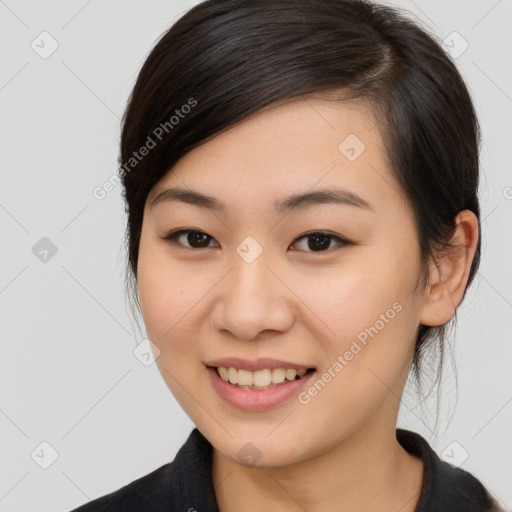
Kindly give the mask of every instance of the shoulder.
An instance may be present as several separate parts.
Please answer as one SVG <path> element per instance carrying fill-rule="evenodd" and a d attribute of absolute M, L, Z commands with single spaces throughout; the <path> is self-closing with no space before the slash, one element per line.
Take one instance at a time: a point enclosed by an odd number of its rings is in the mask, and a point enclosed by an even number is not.
<path fill-rule="evenodd" d="M 498 506 L 482 483 L 473 475 L 467 471 L 452 465 L 440 458 L 425 439 L 417 433 L 397 428 L 397 440 L 408 452 L 422 459 L 424 466 L 423 486 L 416 512 L 500 512 Z"/>
<path fill-rule="evenodd" d="M 91 501 L 70 512 L 146 512 L 161 512 L 173 510 L 200 510 L 206 512 L 218 512 L 211 482 L 211 458 L 212 448 L 210 444 L 195 427 L 184 445 L 179 450 L 174 460 L 114 491 Z"/>
<path fill-rule="evenodd" d="M 167 485 L 172 477 L 172 463 L 168 463 L 152 472 L 108 494 L 95 499 L 73 510 L 72 512 L 95 512 L 134 511 L 157 510 L 155 499 L 167 501 L 161 504 L 168 507 L 170 496 L 165 497 L 162 493 L 171 486 Z"/>

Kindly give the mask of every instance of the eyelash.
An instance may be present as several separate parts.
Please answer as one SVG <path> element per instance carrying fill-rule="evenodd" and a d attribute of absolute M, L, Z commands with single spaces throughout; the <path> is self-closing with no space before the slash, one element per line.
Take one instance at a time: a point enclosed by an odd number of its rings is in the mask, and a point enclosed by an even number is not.
<path fill-rule="evenodd" d="M 184 248 L 194 250 L 209 249 L 216 246 L 198 247 L 190 247 L 179 243 L 177 240 L 180 236 L 192 233 L 205 235 L 212 240 L 215 239 L 203 231 L 192 229 L 182 229 L 170 233 L 164 237 L 160 237 L 172 245 L 178 245 Z M 338 241 L 340 247 L 350 244 L 351 242 L 336 235 L 323 231 L 312 231 L 297 237 L 295 241 L 306 239 L 315 235 L 319 235 L 325 237 Z M 327 253 L 331 252 L 333 248 L 332 247 L 326 250 L 316 251 L 305 251 L 303 252 L 318 253 Z"/>

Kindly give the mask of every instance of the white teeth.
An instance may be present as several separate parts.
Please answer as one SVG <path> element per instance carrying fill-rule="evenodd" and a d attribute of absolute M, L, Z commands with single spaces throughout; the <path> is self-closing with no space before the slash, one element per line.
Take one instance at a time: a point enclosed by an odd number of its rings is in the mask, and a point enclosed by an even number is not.
<path fill-rule="evenodd" d="M 253 384 L 256 386 L 267 386 L 271 384 L 272 382 L 272 375 L 270 370 L 269 369 L 265 369 L 263 370 L 255 371 L 254 373 Z"/>
<path fill-rule="evenodd" d="M 220 376 L 221 376 L 223 380 L 227 381 L 228 379 L 228 369 L 227 369 L 224 367 L 218 367 L 218 372 Z"/>
<path fill-rule="evenodd" d="M 233 368 L 230 368 L 227 370 L 228 374 L 228 378 L 227 380 L 233 384 L 237 384 L 238 382 L 238 372 L 237 370 Z"/>
<path fill-rule="evenodd" d="M 285 374 L 287 379 L 290 380 L 294 380 L 297 374 L 297 371 L 294 369 L 287 369 Z"/>
<path fill-rule="evenodd" d="M 285 369 L 280 368 L 278 369 L 273 369 L 272 372 L 271 379 L 273 383 L 283 383 L 286 377 L 285 374 L 286 373 Z"/>
<path fill-rule="evenodd" d="M 259 370 L 254 372 L 242 369 L 238 370 L 234 368 L 217 367 L 217 371 L 222 379 L 245 389 L 264 389 L 282 383 L 286 380 L 292 381 L 299 377 L 299 378 L 306 374 L 307 370 L 303 368 L 298 370 L 292 369 L 277 368 L 272 370 L 268 369 Z"/>
<path fill-rule="evenodd" d="M 253 372 L 245 370 L 238 370 L 238 376 L 237 383 L 242 386 L 243 385 L 249 386 L 253 385 Z M 232 370 L 231 368 L 228 370 Z"/>

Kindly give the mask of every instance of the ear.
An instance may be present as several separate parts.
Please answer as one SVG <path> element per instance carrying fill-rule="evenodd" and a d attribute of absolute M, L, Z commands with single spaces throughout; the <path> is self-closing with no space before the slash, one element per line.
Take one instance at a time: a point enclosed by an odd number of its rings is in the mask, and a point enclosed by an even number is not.
<path fill-rule="evenodd" d="M 477 245 L 479 236 L 479 229 L 478 220 L 474 213 L 468 210 L 463 210 L 457 214 L 455 231 L 451 241 L 451 247 L 440 251 L 432 259 L 429 265 L 429 282 L 425 291 L 424 303 L 420 320 L 421 325 L 434 326 L 439 326 L 447 323 L 453 316 L 463 297 Z"/>

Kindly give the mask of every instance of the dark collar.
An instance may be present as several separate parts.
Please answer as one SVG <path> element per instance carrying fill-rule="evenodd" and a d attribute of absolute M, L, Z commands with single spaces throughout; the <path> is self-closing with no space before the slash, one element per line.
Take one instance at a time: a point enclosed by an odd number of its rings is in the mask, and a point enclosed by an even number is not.
<path fill-rule="evenodd" d="M 418 504 L 414 512 L 486 512 L 499 511 L 498 507 L 482 484 L 473 475 L 442 460 L 423 437 L 417 433 L 402 429 L 396 429 L 396 436 L 398 441 L 408 453 L 421 459 L 424 467 L 423 485 Z"/>
<path fill-rule="evenodd" d="M 172 510 L 180 510 L 184 512 L 218 512 L 211 474 L 213 448 L 209 441 L 195 427 L 172 461 L 114 492 L 91 501 L 72 512 L 168 512 Z M 482 484 L 472 475 L 441 460 L 423 437 L 416 433 L 402 429 L 396 429 L 396 438 L 407 452 L 420 458 L 424 465 L 424 473 L 422 489 L 415 512 L 485 512 L 500 511 L 492 501 Z"/>
<path fill-rule="evenodd" d="M 417 433 L 403 429 L 396 429 L 397 440 L 407 452 L 421 459 L 424 466 L 424 472 L 422 489 L 415 512 L 478 512 L 496 510 L 485 488 L 475 477 L 466 471 L 455 467 L 440 459 L 436 453 L 425 439 Z M 211 478 L 212 446 L 199 431 L 196 427 L 176 458 L 182 470 L 176 472 L 175 482 L 180 485 L 175 490 L 184 496 L 184 504 L 193 502 L 197 503 L 196 510 L 218 512 Z M 189 475 L 194 475 L 194 481 L 190 481 Z"/>

